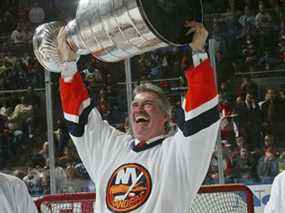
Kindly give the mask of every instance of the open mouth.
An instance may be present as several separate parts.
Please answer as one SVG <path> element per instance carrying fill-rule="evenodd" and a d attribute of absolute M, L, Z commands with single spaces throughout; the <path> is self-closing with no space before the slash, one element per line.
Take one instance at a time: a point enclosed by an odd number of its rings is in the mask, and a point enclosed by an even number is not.
<path fill-rule="evenodd" d="M 135 117 L 135 122 L 138 123 L 145 123 L 149 122 L 149 118 L 143 115 L 139 115 Z"/>

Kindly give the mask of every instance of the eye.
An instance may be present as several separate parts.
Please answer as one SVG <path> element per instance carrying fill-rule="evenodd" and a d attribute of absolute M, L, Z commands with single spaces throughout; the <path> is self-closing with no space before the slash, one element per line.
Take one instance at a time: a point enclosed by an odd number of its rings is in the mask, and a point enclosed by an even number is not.
<path fill-rule="evenodd" d="M 151 107 L 153 104 L 153 102 L 151 101 L 146 101 L 144 104 L 145 107 Z"/>
<path fill-rule="evenodd" d="M 131 106 L 133 107 L 131 108 L 135 108 L 138 107 L 138 103 L 137 102 L 133 102 Z"/>

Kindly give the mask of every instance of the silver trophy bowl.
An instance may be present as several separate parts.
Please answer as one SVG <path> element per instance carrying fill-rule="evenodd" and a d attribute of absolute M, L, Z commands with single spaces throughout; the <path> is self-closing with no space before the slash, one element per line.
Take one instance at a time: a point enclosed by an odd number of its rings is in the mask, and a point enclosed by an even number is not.
<path fill-rule="evenodd" d="M 38 60 L 45 69 L 54 72 L 60 72 L 59 66 L 60 62 L 57 47 L 57 35 L 62 26 L 67 33 L 67 42 L 71 48 L 78 56 L 82 55 L 91 54 L 99 60 L 107 62 L 116 62 L 127 58 L 170 45 L 179 46 L 191 41 L 191 36 L 185 37 L 185 30 L 183 26 L 186 19 L 194 19 L 200 21 L 202 18 L 202 8 L 201 1 L 179 0 L 80 0 L 76 12 L 76 18 L 65 25 L 60 22 L 54 22 L 43 24 L 36 28 L 33 38 L 33 46 L 34 52 Z"/>

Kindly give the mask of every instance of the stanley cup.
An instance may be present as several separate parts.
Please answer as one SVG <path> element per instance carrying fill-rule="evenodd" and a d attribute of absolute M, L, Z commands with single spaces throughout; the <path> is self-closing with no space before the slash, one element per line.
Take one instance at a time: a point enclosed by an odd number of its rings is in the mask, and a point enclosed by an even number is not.
<path fill-rule="evenodd" d="M 65 25 L 60 22 L 52 22 L 41 25 L 37 28 L 33 37 L 33 46 L 34 52 L 38 60 L 45 69 L 54 72 L 60 72 L 59 64 L 60 62 L 57 47 L 57 35 L 62 26 L 67 33 L 67 42 L 72 49 L 78 56 L 82 55 L 91 54 L 98 59 L 107 62 L 115 62 L 169 45 L 180 46 L 192 40 L 189 36 L 185 37 L 185 31 L 184 24 L 185 20 L 193 19 L 201 21 L 202 17 L 202 3 L 198 0 L 100 0 L 80 0 L 76 12 L 76 18 Z"/>

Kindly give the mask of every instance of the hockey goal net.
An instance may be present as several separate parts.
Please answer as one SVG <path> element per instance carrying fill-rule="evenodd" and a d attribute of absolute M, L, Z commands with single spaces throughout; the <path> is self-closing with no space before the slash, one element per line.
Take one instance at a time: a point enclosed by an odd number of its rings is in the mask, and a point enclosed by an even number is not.
<path fill-rule="evenodd" d="M 225 185 L 220 185 L 202 186 L 200 189 L 198 194 L 193 201 L 190 206 L 190 213 L 254 213 L 253 199 L 253 195 L 250 189 L 244 185 L 238 184 L 227 184 Z M 36 201 L 36 205 L 41 213 L 93 213 L 95 201 L 95 193 L 75 193 L 69 194 L 48 195 L 41 198 Z"/>

